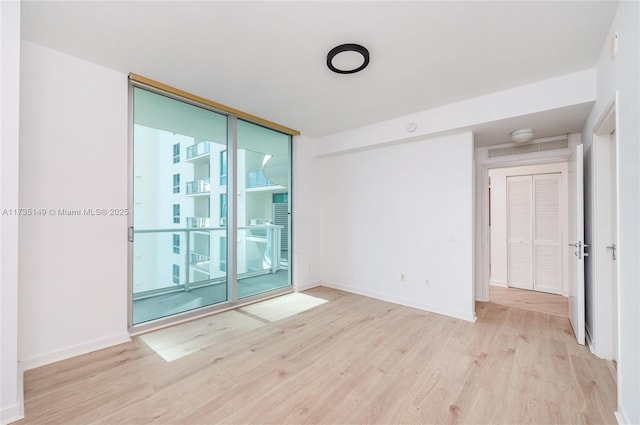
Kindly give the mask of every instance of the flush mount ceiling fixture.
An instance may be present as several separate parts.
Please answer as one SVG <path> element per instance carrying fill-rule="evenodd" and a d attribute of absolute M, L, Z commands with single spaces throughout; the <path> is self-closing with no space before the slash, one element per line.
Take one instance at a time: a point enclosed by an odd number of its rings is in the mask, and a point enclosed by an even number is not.
<path fill-rule="evenodd" d="M 534 132 L 532 129 L 519 129 L 521 130 L 516 130 L 511 133 L 511 138 L 513 142 L 519 143 L 523 143 L 528 141 L 532 139 Z"/>
<path fill-rule="evenodd" d="M 343 74 L 349 74 L 356 73 L 366 68 L 369 63 L 369 51 L 362 45 L 352 43 L 348 43 L 337 46 L 330 50 L 327 56 L 327 65 L 329 69 L 336 73 Z"/>

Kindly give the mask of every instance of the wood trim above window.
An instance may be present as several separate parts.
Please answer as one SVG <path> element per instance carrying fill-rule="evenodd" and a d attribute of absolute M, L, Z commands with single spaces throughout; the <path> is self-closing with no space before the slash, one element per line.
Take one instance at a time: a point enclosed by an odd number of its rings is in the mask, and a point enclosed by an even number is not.
<path fill-rule="evenodd" d="M 256 124 L 262 125 L 271 129 L 294 136 L 300 135 L 300 131 L 275 123 L 259 117 L 236 109 L 210 100 L 153 80 L 134 73 L 129 73 L 129 79 L 132 83 L 144 86 L 174 95 L 211 108 L 215 110 L 237 116 L 238 118 L 246 120 Z"/>

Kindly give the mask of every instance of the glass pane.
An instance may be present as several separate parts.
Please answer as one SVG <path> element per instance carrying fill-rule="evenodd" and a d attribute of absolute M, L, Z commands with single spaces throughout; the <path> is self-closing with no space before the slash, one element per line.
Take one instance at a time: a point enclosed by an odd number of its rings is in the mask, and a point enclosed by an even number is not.
<path fill-rule="evenodd" d="M 226 194 L 226 184 L 221 183 L 221 152 L 226 151 L 227 125 L 226 116 L 141 89 L 134 88 L 134 197 L 133 216 L 134 220 L 133 269 L 133 325 L 229 300 L 228 299 L 226 265 L 226 211 L 221 212 L 221 196 Z"/>
<path fill-rule="evenodd" d="M 289 269 L 290 259 L 290 216 L 289 199 L 290 177 L 290 136 L 254 124 L 238 120 L 238 159 L 237 170 L 238 192 L 237 200 L 238 210 L 238 243 L 237 252 L 238 298 L 250 296 L 291 285 Z"/>

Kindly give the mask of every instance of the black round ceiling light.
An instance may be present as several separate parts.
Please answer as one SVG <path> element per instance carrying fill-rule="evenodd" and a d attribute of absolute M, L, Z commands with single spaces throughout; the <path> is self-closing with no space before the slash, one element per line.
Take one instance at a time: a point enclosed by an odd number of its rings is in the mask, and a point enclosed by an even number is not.
<path fill-rule="evenodd" d="M 348 43 L 337 46 L 330 50 L 327 56 L 327 65 L 329 69 L 336 73 L 343 74 L 349 74 L 356 73 L 366 68 L 369 63 L 369 51 L 363 46 L 358 44 Z M 346 59 L 350 59 L 349 64 L 345 65 L 340 63 L 343 56 Z M 350 62 L 354 62 L 354 56 L 356 57 L 355 62 L 360 63 L 360 59 L 362 61 L 360 65 L 355 66 Z M 361 55 L 361 59 L 356 55 L 352 54 L 355 53 Z"/>

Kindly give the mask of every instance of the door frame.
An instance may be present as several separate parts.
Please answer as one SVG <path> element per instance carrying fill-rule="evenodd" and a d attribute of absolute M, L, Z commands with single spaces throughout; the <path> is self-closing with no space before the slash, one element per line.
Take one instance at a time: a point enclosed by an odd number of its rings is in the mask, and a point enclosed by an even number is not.
<path fill-rule="evenodd" d="M 476 169 L 476 177 L 475 198 L 480 208 L 480 213 L 476 214 L 475 251 L 475 297 L 477 301 L 486 302 L 490 300 L 489 294 L 490 282 L 490 242 L 489 209 L 488 189 L 489 183 L 489 170 L 499 168 L 514 167 L 532 165 L 539 165 L 562 162 L 568 162 L 576 145 L 581 144 L 581 134 L 570 134 L 568 135 L 536 140 L 539 142 L 568 139 L 568 148 L 542 152 L 534 154 L 515 155 L 507 157 L 488 158 L 486 152 L 487 148 L 477 148 L 475 161 Z M 493 149 L 500 146 L 489 146 Z M 510 144 L 505 146 L 515 146 L 515 144 Z M 566 223 L 568 227 L 572 223 Z"/>
<path fill-rule="evenodd" d="M 590 258 L 587 275 L 593 292 L 592 323 L 587 325 L 587 336 L 591 350 L 598 357 L 611 360 L 618 351 L 618 342 L 616 337 L 619 333 L 618 325 L 619 287 L 618 280 L 611 282 L 611 275 L 613 271 L 619 277 L 619 261 L 614 262 L 613 269 L 609 260 L 611 253 L 606 250 L 605 246 L 610 244 L 612 239 L 619 240 L 619 197 L 616 195 L 614 206 L 609 191 L 614 178 L 616 183 L 616 194 L 618 191 L 618 157 L 612 159 L 611 148 L 618 145 L 617 134 L 612 137 L 611 133 L 617 129 L 617 94 L 609 103 L 600 116 L 593 128 L 590 156 L 592 170 L 589 183 L 591 190 L 590 208 L 592 212 L 589 222 L 590 236 Z M 611 225 L 611 219 L 616 223 L 614 230 Z"/>

